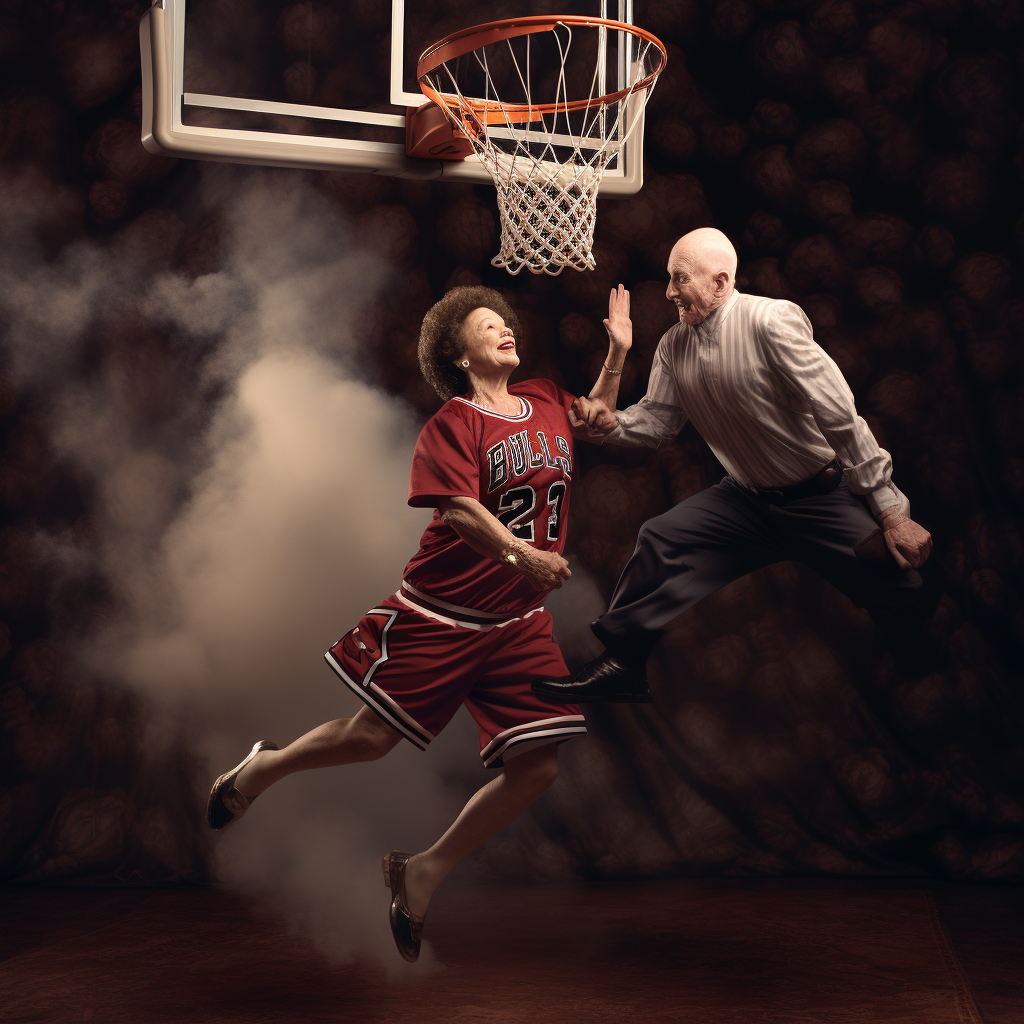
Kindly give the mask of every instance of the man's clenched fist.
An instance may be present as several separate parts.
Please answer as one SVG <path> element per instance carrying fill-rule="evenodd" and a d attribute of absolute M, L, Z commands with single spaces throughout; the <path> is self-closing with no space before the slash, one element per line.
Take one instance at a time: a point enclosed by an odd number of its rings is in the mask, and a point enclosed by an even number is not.
<path fill-rule="evenodd" d="M 893 510 L 887 515 L 883 513 L 880 522 L 887 547 L 898 565 L 902 569 L 917 568 L 924 564 L 930 553 L 933 539 L 928 531 L 912 520 Z"/>

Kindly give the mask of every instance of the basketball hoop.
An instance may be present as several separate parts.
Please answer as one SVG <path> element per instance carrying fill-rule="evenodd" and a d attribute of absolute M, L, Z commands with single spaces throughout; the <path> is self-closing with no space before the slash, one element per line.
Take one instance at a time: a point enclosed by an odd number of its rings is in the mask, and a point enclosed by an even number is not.
<path fill-rule="evenodd" d="M 488 23 L 459 31 L 435 43 L 419 58 L 417 74 L 422 93 L 444 114 L 457 137 L 465 137 L 493 179 L 497 192 L 501 226 L 501 248 L 491 264 L 515 275 L 523 269 L 556 276 L 566 266 L 582 271 L 596 267 L 592 251 L 598 190 L 607 165 L 620 154 L 627 138 L 640 122 L 646 101 L 668 57 L 664 46 L 653 34 L 629 24 L 593 16 L 529 16 Z M 609 64 L 617 71 L 619 88 L 607 91 Z M 569 82 L 585 96 L 569 98 Z"/>

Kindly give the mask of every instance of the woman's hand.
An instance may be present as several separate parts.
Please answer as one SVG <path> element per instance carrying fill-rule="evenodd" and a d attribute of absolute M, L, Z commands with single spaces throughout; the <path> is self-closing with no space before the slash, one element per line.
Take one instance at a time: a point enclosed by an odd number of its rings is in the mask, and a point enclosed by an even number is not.
<path fill-rule="evenodd" d="M 517 559 L 516 568 L 531 586 L 537 591 L 547 591 L 560 588 L 563 581 L 571 576 L 567 561 L 561 556 L 554 552 L 537 549 L 524 543 L 516 544 L 515 552 Z"/>
<path fill-rule="evenodd" d="M 455 531 L 471 548 L 484 556 L 508 565 L 523 576 L 532 587 L 540 592 L 560 588 L 563 581 L 571 576 L 567 561 L 556 553 L 535 548 L 512 535 L 477 499 L 466 496 L 439 496 L 437 507 L 443 521 Z M 504 556 L 507 551 L 515 554 L 515 564 L 507 563 Z"/>
<path fill-rule="evenodd" d="M 632 346 L 632 326 L 630 318 L 630 292 L 621 284 L 610 291 L 608 318 L 603 321 L 613 349 L 624 355 Z"/>

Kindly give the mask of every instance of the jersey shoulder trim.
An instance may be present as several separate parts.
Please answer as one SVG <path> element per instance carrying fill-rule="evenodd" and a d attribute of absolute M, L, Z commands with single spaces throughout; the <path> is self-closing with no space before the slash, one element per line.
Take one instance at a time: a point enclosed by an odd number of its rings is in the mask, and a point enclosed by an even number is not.
<path fill-rule="evenodd" d="M 450 403 L 459 403 L 472 409 L 485 416 L 511 422 L 526 421 L 532 416 L 533 410 L 531 403 L 525 396 L 517 395 L 521 404 L 521 411 L 515 415 L 508 415 L 487 409 L 461 396 L 455 396 Z"/>

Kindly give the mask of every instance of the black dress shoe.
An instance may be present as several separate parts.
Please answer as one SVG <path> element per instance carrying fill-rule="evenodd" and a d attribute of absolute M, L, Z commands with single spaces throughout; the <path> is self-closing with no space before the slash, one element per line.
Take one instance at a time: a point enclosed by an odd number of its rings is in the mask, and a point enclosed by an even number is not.
<path fill-rule="evenodd" d="M 558 702 L 573 704 L 595 702 L 650 703 L 652 699 L 644 665 L 629 662 L 607 651 L 583 666 L 575 675 L 562 680 L 537 680 L 532 683 L 532 690 L 539 695 Z"/>
<path fill-rule="evenodd" d="M 399 952 L 406 961 L 414 962 L 419 958 L 424 919 L 411 913 L 408 908 L 405 887 L 405 873 L 408 862 L 412 855 L 397 850 L 383 856 L 383 870 L 385 885 L 389 886 L 393 895 L 390 911 L 390 926 Z"/>
<path fill-rule="evenodd" d="M 222 830 L 240 819 L 257 797 L 247 797 L 234 788 L 234 783 L 241 770 L 262 750 L 278 750 L 277 745 L 267 740 L 261 740 L 256 743 L 248 755 L 233 769 L 217 778 L 211 790 L 206 814 L 208 825 L 215 830 Z"/>

